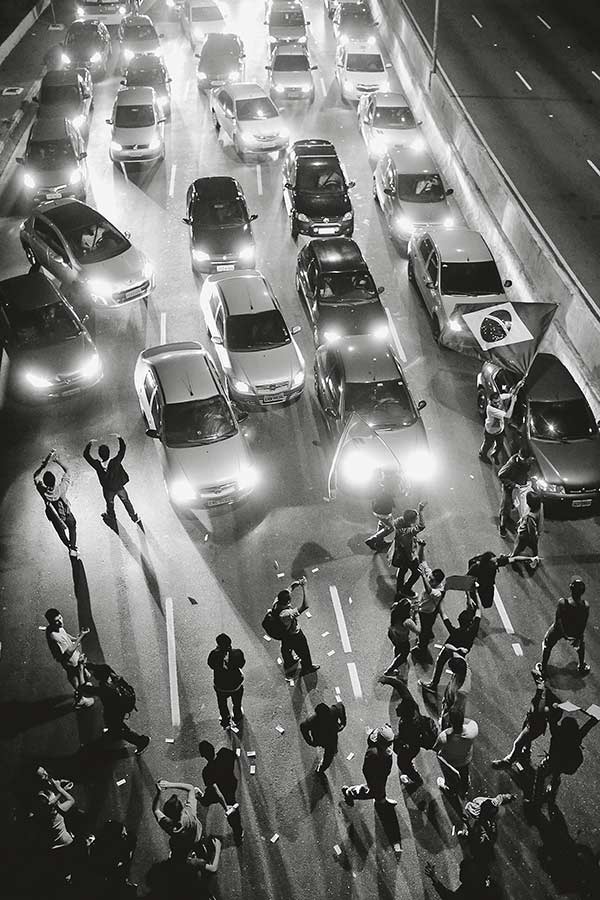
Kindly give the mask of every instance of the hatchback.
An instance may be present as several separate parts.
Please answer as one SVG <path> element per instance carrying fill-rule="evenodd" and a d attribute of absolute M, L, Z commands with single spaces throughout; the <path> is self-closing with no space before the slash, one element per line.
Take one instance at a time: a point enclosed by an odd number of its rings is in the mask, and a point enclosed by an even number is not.
<path fill-rule="evenodd" d="M 357 102 L 363 94 L 378 91 L 389 91 L 389 82 L 386 69 L 389 65 L 385 63 L 381 54 L 377 49 L 365 42 L 348 41 L 347 43 L 338 46 L 336 53 L 336 63 L 335 74 L 340 86 L 341 95 L 343 102 Z"/>
<path fill-rule="evenodd" d="M 377 44 L 378 33 L 377 29 L 379 24 L 374 18 L 369 5 L 363 0 L 356 0 L 356 2 L 345 2 L 338 4 L 332 18 L 334 33 L 337 43 L 342 45 L 352 41 L 361 41 L 372 47 Z"/>
<path fill-rule="evenodd" d="M 73 126 L 79 131 L 83 138 L 87 140 L 93 103 L 93 84 L 89 70 L 82 68 L 78 69 L 51 70 L 47 72 L 42 79 L 39 94 L 32 99 L 38 104 L 38 118 L 67 118 Z"/>
<path fill-rule="evenodd" d="M 371 158 L 379 158 L 389 149 L 399 146 L 408 146 L 415 150 L 423 150 L 426 145 L 418 127 L 423 123 L 416 121 L 405 97 L 399 92 L 378 92 L 363 95 L 360 99 L 357 111 L 358 126 Z"/>
<path fill-rule="evenodd" d="M 17 158 L 16 162 L 23 167 L 23 185 L 27 196 L 33 204 L 64 197 L 75 197 L 84 201 L 86 196 L 87 174 L 85 142 L 79 132 L 67 118 L 41 118 L 35 120 L 28 137 L 24 157 Z"/>
<path fill-rule="evenodd" d="M 146 15 L 132 14 L 124 17 L 119 25 L 118 36 L 120 51 L 120 63 L 123 73 L 135 56 L 149 54 L 161 57 L 162 53 L 160 45 L 160 38 L 164 36 L 158 34 L 150 17 Z"/>
<path fill-rule="evenodd" d="M 106 24 L 92 18 L 91 20 L 76 20 L 69 27 L 66 34 L 64 44 L 64 51 L 62 55 L 62 63 L 68 66 L 88 68 L 92 75 L 103 79 L 107 73 L 108 64 L 111 53 L 111 40 Z"/>
<path fill-rule="evenodd" d="M 311 65 L 307 49 L 304 45 L 296 44 L 283 44 L 274 46 L 270 63 L 266 68 L 269 73 L 269 89 L 272 99 L 276 101 L 290 100 L 307 100 L 312 104 L 315 96 L 315 90 L 312 71 L 317 69 L 317 65 Z"/>
<path fill-rule="evenodd" d="M 153 87 L 128 87 L 118 92 L 114 104 L 112 118 L 105 121 L 112 126 L 109 154 L 113 163 L 146 163 L 164 159 L 165 150 L 164 141 L 164 125 L 165 117 Z"/>
<path fill-rule="evenodd" d="M 230 30 L 222 11 L 214 0 L 186 0 L 180 16 L 180 22 L 183 31 L 187 36 L 193 51 L 212 33 L 224 33 Z"/>
<path fill-rule="evenodd" d="M 171 108 L 171 85 L 172 79 L 162 60 L 152 55 L 134 57 L 125 72 L 125 76 L 121 81 L 121 85 L 127 88 L 144 86 L 153 88 L 162 113 L 166 116 L 170 116 Z"/>
<path fill-rule="evenodd" d="M 296 239 L 299 233 L 313 236 L 352 235 L 354 228 L 354 215 L 348 191 L 355 186 L 355 181 L 348 181 L 337 155 L 335 148 L 331 142 L 323 140 L 302 140 L 294 143 L 287 152 L 282 169 L 283 197 L 289 219 L 292 238 Z"/>
<path fill-rule="evenodd" d="M 193 271 L 206 273 L 231 271 L 237 268 L 253 268 L 255 264 L 256 250 L 250 222 L 257 219 L 257 214 L 249 215 L 242 187 L 236 179 L 228 176 L 215 176 L 196 179 L 188 188 L 186 201 L 187 215 L 182 221 L 189 226 L 190 248 Z"/>
<path fill-rule="evenodd" d="M 222 130 L 231 140 L 237 153 L 242 160 L 251 155 L 255 157 L 266 153 L 279 152 L 287 147 L 289 140 L 289 131 L 284 125 L 277 108 L 261 86 L 255 83 L 229 84 L 222 88 L 213 90 L 211 94 L 211 109 L 213 121 L 217 134 Z"/>
<path fill-rule="evenodd" d="M 268 42 L 270 46 L 282 43 L 294 43 L 307 44 L 307 26 L 311 23 L 305 19 L 304 11 L 300 0 L 289 0 L 289 2 L 279 2 L 269 7 L 265 21 L 268 31 Z"/>
<path fill-rule="evenodd" d="M 235 34 L 215 34 L 208 34 L 200 52 L 196 56 L 198 60 L 197 73 L 197 84 L 199 90 L 209 90 L 233 82 L 240 82 L 244 80 L 245 68 L 245 55 L 243 41 Z"/>

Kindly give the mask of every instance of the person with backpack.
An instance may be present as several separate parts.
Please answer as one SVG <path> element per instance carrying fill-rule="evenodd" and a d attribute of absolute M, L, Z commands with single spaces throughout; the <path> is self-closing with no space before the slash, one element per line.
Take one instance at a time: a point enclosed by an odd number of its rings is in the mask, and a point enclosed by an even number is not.
<path fill-rule="evenodd" d="M 378 679 L 379 683 L 391 685 L 400 695 L 401 699 L 395 710 L 399 720 L 397 733 L 394 739 L 393 749 L 396 754 L 398 768 L 400 772 L 400 779 L 403 784 L 419 786 L 423 783 L 422 777 L 414 765 L 414 760 L 418 755 L 421 749 L 432 749 L 438 736 L 438 726 L 431 717 L 421 714 L 420 710 L 405 681 L 399 677 L 399 672 L 386 672 Z"/>
<path fill-rule="evenodd" d="M 443 601 L 440 604 L 439 612 L 448 635 L 444 645 L 437 656 L 432 677 L 428 682 L 419 679 L 418 683 L 424 689 L 430 691 L 437 690 L 444 668 L 455 655 L 460 655 L 464 657 L 469 653 L 478 634 L 481 621 L 481 608 L 477 601 L 477 595 L 474 597 L 468 596 L 467 607 L 459 613 L 457 627 L 452 623 L 447 614 Z"/>
<path fill-rule="evenodd" d="M 142 528 L 142 522 L 132 504 L 125 486 L 129 481 L 129 476 L 122 464 L 126 449 L 125 440 L 119 435 L 114 435 L 118 440 L 118 452 L 111 458 L 109 446 L 103 443 L 97 446 L 97 459 L 92 454 L 93 441 L 89 441 L 83 452 L 83 456 L 87 463 L 95 470 L 102 489 L 107 511 L 101 515 L 106 524 L 118 531 L 118 527 L 115 512 L 115 497 L 120 499 L 132 522 Z"/>
<path fill-rule="evenodd" d="M 583 752 L 581 744 L 584 737 L 597 723 L 597 719 L 591 716 L 587 722 L 580 727 L 572 716 L 563 716 L 561 720 L 557 723 L 550 720 L 551 738 L 548 753 L 537 770 L 532 793 L 530 797 L 526 798 L 526 802 L 538 807 L 547 802 L 554 807 L 563 774 L 571 775 L 576 773 L 583 761 Z"/>
<path fill-rule="evenodd" d="M 268 636 L 281 641 L 281 650 L 284 672 L 289 673 L 300 662 L 301 666 L 300 675 L 305 676 L 317 671 L 321 666 L 313 664 L 308 642 L 298 622 L 299 616 L 309 608 L 306 596 L 306 578 L 303 576 L 278 593 L 275 601 L 265 616 L 262 623 L 264 629 Z M 302 602 L 300 607 L 293 607 L 292 602 L 292 592 L 298 588 L 302 589 Z"/>
<path fill-rule="evenodd" d="M 530 490 L 526 495 L 526 508 L 519 520 L 513 550 L 510 556 L 510 562 L 517 562 L 526 548 L 531 548 L 532 554 L 526 560 L 531 572 L 535 570 L 539 562 L 538 552 L 540 535 L 543 525 L 543 505 L 540 496 Z"/>
<path fill-rule="evenodd" d="M 107 731 L 107 738 L 114 740 L 123 740 L 136 746 L 135 755 L 140 756 L 148 748 L 151 738 L 146 735 L 141 735 L 135 732 L 125 723 L 125 719 L 136 707 L 136 695 L 132 686 L 109 666 L 105 664 L 88 664 L 89 669 L 97 681 L 97 685 L 87 684 L 82 687 L 82 693 L 87 696 L 97 697 L 102 701 L 104 719 Z"/>
<path fill-rule="evenodd" d="M 423 583 L 423 589 L 415 606 L 419 617 L 420 631 L 418 643 L 412 651 L 419 653 L 423 659 L 428 652 L 428 645 L 433 639 L 433 627 L 445 594 L 445 572 L 439 568 L 431 569 L 426 561 L 420 563 L 419 569 Z"/>
<path fill-rule="evenodd" d="M 492 760 L 492 768 L 510 768 L 514 763 L 519 762 L 529 765 L 532 742 L 545 734 L 548 722 L 558 722 L 562 714 L 558 706 L 560 699 L 545 683 L 541 674 L 535 668 L 532 673 L 536 685 L 536 689 L 523 723 L 521 731 L 515 740 L 509 754 L 501 758 Z"/>
<path fill-rule="evenodd" d="M 331 764 L 338 751 L 338 734 L 346 727 L 347 721 L 345 708 L 343 703 L 339 701 L 331 705 L 320 703 L 316 705 L 314 713 L 301 722 L 299 726 L 302 736 L 309 746 L 323 748 L 324 753 L 316 769 L 316 774 L 323 775 Z"/>
<path fill-rule="evenodd" d="M 499 533 L 503 538 L 507 533 L 507 524 L 510 520 L 513 507 L 513 493 L 516 488 L 525 486 L 530 479 L 530 472 L 534 457 L 528 457 L 522 447 L 517 452 L 510 456 L 497 473 L 502 492 L 499 510 Z"/>
<path fill-rule="evenodd" d="M 225 729 L 229 729 L 237 733 L 242 722 L 244 716 L 242 705 L 244 676 L 242 670 L 245 665 L 245 658 L 243 652 L 239 649 L 233 648 L 231 638 L 225 632 L 216 636 L 216 646 L 210 653 L 207 660 L 207 664 L 213 671 L 213 684 L 217 700 L 220 716 L 220 724 Z M 232 726 L 228 700 L 231 699 L 233 708 L 233 724 Z"/>
<path fill-rule="evenodd" d="M 367 737 L 367 749 L 365 753 L 362 770 L 366 783 L 350 786 L 346 785 L 342 786 L 341 790 L 344 801 L 348 806 L 353 806 L 356 800 L 374 799 L 375 805 L 389 804 L 396 805 L 397 801 L 387 797 L 386 792 L 387 781 L 392 767 L 393 754 L 392 747 L 394 739 L 394 734 L 391 725 L 387 724 L 373 730 Z"/>
<path fill-rule="evenodd" d="M 561 597 L 558 602 L 553 623 L 545 634 L 542 645 L 542 660 L 536 664 L 535 670 L 542 678 L 546 677 L 547 667 L 553 647 L 561 640 L 565 640 L 573 646 L 577 653 L 578 661 L 577 674 L 586 676 L 590 671 L 590 666 L 585 660 L 585 640 L 584 635 L 589 616 L 589 605 L 583 596 L 586 588 L 585 584 L 581 578 L 574 576 L 569 584 L 570 596 L 566 598 Z"/>

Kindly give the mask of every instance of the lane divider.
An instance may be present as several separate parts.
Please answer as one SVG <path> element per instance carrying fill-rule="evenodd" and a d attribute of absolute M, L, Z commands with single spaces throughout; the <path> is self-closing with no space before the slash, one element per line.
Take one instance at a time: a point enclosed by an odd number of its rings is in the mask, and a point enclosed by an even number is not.
<path fill-rule="evenodd" d="M 511 622 L 497 588 L 495 585 L 494 590 L 494 601 L 505 630 L 509 634 L 514 634 L 514 629 Z"/>
<path fill-rule="evenodd" d="M 343 648 L 345 653 L 351 653 L 352 651 L 345 620 L 337 588 L 334 586 L 329 586 L 330 593 L 334 610 Z"/>
<path fill-rule="evenodd" d="M 179 728 L 181 724 L 181 716 L 178 690 L 177 667 L 175 634 L 174 627 L 173 604 L 172 598 L 169 596 L 165 598 L 165 613 L 167 633 L 167 646 L 171 715 L 172 724 L 174 728 Z"/>
<path fill-rule="evenodd" d="M 347 665 L 350 678 L 354 695 L 356 699 L 362 699 L 363 695 L 361 686 L 356 665 L 354 662 L 348 662 Z"/>

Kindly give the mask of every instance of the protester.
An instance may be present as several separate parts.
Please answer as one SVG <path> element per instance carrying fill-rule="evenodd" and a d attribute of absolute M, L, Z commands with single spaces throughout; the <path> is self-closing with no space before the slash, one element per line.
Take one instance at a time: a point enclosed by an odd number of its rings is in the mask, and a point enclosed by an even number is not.
<path fill-rule="evenodd" d="M 518 522 L 516 536 L 513 549 L 510 558 L 510 563 L 517 562 L 526 548 L 531 549 L 532 555 L 525 560 L 532 571 L 536 569 L 539 562 L 538 552 L 540 532 L 543 526 L 543 506 L 540 496 L 529 490 L 526 496 L 526 507 Z"/>
<path fill-rule="evenodd" d="M 526 455 L 525 450 L 521 448 L 510 457 L 498 472 L 498 477 L 501 484 L 502 493 L 499 511 L 499 532 L 502 537 L 506 536 L 507 532 L 506 524 L 510 521 L 513 507 L 513 493 L 515 489 L 524 487 L 529 481 L 533 458 Z"/>
<path fill-rule="evenodd" d="M 289 587 L 280 591 L 272 607 L 272 613 L 279 621 L 283 630 L 283 636 L 281 640 L 281 649 L 284 671 L 288 672 L 300 662 L 301 666 L 300 675 L 305 676 L 317 671 L 321 666 L 313 664 L 309 646 L 306 638 L 298 622 L 299 616 L 308 609 L 308 602 L 306 596 L 306 578 L 303 577 L 291 583 Z M 302 602 L 300 607 L 292 607 L 292 592 L 298 588 L 302 589 Z"/>
<path fill-rule="evenodd" d="M 439 612 L 448 635 L 444 645 L 437 656 L 431 680 L 427 682 L 419 679 L 418 683 L 422 688 L 432 691 L 437 690 L 444 668 L 455 655 L 465 656 L 469 653 L 478 634 L 481 621 L 481 609 L 477 601 L 477 594 L 473 597 L 467 597 L 467 607 L 459 613 L 457 626 L 453 625 L 447 614 L 443 600 L 441 603 Z"/>
<path fill-rule="evenodd" d="M 77 537 L 77 526 L 76 521 L 67 498 L 67 493 L 71 483 L 70 473 L 66 466 L 59 458 L 56 450 L 51 450 L 33 475 L 34 483 L 45 504 L 45 512 L 46 516 L 53 526 L 62 543 L 68 548 L 70 556 L 74 558 L 78 558 Z"/>
<path fill-rule="evenodd" d="M 441 604 L 445 594 L 445 574 L 441 568 L 431 569 L 426 561 L 422 561 L 419 568 L 423 583 L 423 589 L 415 606 L 419 616 L 420 631 L 418 643 L 412 652 L 417 651 L 424 657 L 428 651 L 428 645 L 433 639 L 433 627 L 439 612 Z"/>
<path fill-rule="evenodd" d="M 237 732 L 244 716 L 242 705 L 244 676 L 241 669 L 245 666 L 245 658 L 242 650 L 233 648 L 231 638 L 225 632 L 216 636 L 216 647 L 210 653 L 207 660 L 207 664 L 213 671 L 213 684 L 217 700 L 220 716 L 220 723 L 223 728 Z M 228 700 L 231 699 L 233 708 L 233 724 L 232 726 Z"/>
<path fill-rule="evenodd" d="M 561 716 L 561 710 L 557 707 L 561 700 L 545 684 L 541 675 L 535 669 L 532 673 L 536 684 L 536 690 L 527 713 L 523 722 L 522 729 L 514 742 L 510 752 L 506 757 L 492 760 L 492 766 L 496 768 L 509 767 L 518 762 L 530 764 L 531 743 L 539 737 L 544 735 L 549 721 L 558 721 Z"/>
<path fill-rule="evenodd" d="M 217 836 L 203 835 L 186 858 L 186 866 L 197 875 L 197 894 L 194 890 L 193 896 L 199 900 L 214 900 L 213 887 L 221 856 L 222 842 Z"/>
<path fill-rule="evenodd" d="M 144 753 L 150 743 L 150 737 L 146 735 L 141 735 L 133 731 L 124 721 L 135 707 L 135 693 L 129 684 L 109 666 L 105 664 L 90 664 L 90 670 L 99 683 L 97 685 L 87 684 L 83 686 L 82 691 L 86 696 L 99 697 L 103 707 L 103 714 L 109 740 L 124 740 L 136 746 L 135 755 L 139 756 Z"/>
<path fill-rule="evenodd" d="M 63 616 L 57 608 L 49 608 L 44 615 L 48 622 L 45 631 L 48 645 L 54 659 L 61 664 L 74 691 L 75 708 L 90 707 L 94 702 L 93 698 L 82 695 L 82 687 L 89 679 L 89 673 L 86 667 L 86 658 L 81 649 L 81 643 L 84 637 L 89 633 L 89 629 L 83 628 L 78 636 L 74 637 L 65 631 Z"/>
<path fill-rule="evenodd" d="M 470 785 L 469 768 L 473 754 L 473 744 L 479 732 L 477 723 L 473 720 L 465 718 L 463 709 L 456 705 L 449 713 L 450 726 L 441 731 L 433 748 L 437 753 L 444 776 L 437 779 L 437 783 L 441 790 L 454 794 L 459 793 L 463 794 L 467 792 Z"/>
<path fill-rule="evenodd" d="M 394 647 L 395 658 L 390 667 L 396 669 L 406 662 L 410 653 L 410 633 L 420 636 L 420 627 L 415 621 L 411 602 L 409 598 L 401 597 L 392 606 L 390 612 L 390 624 L 388 630 L 388 636 Z"/>
<path fill-rule="evenodd" d="M 241 843 L 243 835 L 239 805 L 236 800 L 238 780 L 235 774 L 235 753 L 229 748 L 221 748 L 215 756 L 215 747 L 209 742 L 204 740 L 199 743 L 199 754 L 207 761 L 202 773 L 203 780 L 207 790 L 199 797 L 201 804 L 205 807 L 218 802 L 224 809 L 235 840 L 237 844 Z"/>
<path fill-rule="evenodd" d="M 583 596 L 586 588 L 585 584 L 581 578 L 574 576 L 569 584 L 570 596 L 566 598 L 560 598 L 557 604 L 554 621 L 545 634 L 542 645 L 542 661 L 536 664 L 535 670 L 542 678 L 546 677 L 548 663 L 553 647 L 561 640 L 565 640 L 573 646 L 577 653 L 578 659 L 577 671 L 579 675 L 587 675 L 591 669 L 590 665 L 585 661 L 585 640 L 584 635 L 589 616 L 589 605 Z"/>
<path fill-rule="evenodd" d="M 496 554 L 492 551 L 486 551 L 469 559 L 467 575 L 475 579 L 475 586 L 469 593 L 473 600 L 477 597 L 483 608 L 491 608 L 493 604 L 496 576 L 499 569 L 508 565 L 509 561 L 509 556 L 505 554 Z"/>
<path fill-rule="evenodd" d="M 457 836 L 465 838 L 467 847 L 471 857 L 479 862 L 482 867 L 489 867 L 492 861 L 494 848 L 497 838 L 497 819 L 499 807 L 516 799 L 515 795 L 508 793 L 500 793 L 494 797 L 480 796 L 466 802 L 463 813 L 464 827 L 456 832 Z"/>
<path fill-rule="evenodd" d="M 486 412 L 483 441 L 479 451 L 479 458 L 486 463 L 490 463 L 489 454 L 491 450 L 496 463 L 502 450 L 505 420 L 510 418 L 513 412 L 517 394 L 516 392 L 499 394 L 495 392 L 490 395 L 486 408 Z M 505 409 L 504 403 L 508 403 Z"/>
<path fill-rule="evenodd" d="M 420 559 L 418 553 L 418 546 L 424 546 L 424 542 L 417 541 L 417 535 L 424 530 L 425 526 L 423 515 L 423 511 L 426 505 L 422 500 L 418 505 L 417 510 L 411 509 L 405 510 L 402 516 L 396 518 L 379 530 L 369 539 L 371 543 L 377 543 L 389 534 L 394 533 L 394 540 L 387 558 L 391 555 L 390 564 L 397 569 L 397 596 L 415 597 L 413 587 L 420 575 L 419 569 Z M 406 575 L 411 572 L 409 579 L 405 581 Z"/>
<path fill-rule="evenodd" d="M 391 725 L 387 724 L 372 731 L 367 740 L 368 745 L 364 758 L 362 770 L 366 783 L 350 786 L 344 785 L 341 789 L 344 801 L 349 806 L 353 806 L 356 800 L 373 799 L 376 805 L 388 804 L 396 805 L 397 801 L 386 797 L 386 785 L 392 766 L 392 746 L 394 739 L 394 735 Z"/>
<path fill-rule="evenodd" d="M 443 696 L 440 717 L 440 728 L 447 728 L 449 724 L 449 715 L 453 708 L 460 709 L 464 715 L 466 711 L 467 700 L 471 690 L 471 670 L 465 658 L 459 651 L 448 661 L 448 669 L 453 673 L 446 687 Z"/>
<path fill-rule="evenodd" d="M 376 533 L 365 541 L 366 545 L 375 552 L 383 551 L 388 549 L 388 544 L 383 535 L 377 536 L 393 523 L 393 513 L 395 504 L 394 491 L 394 479 L 392 473 L 382 468 L 377 474 L 377 479 L 371 507 L 373 515 L 378 519 Z"/>
<path fill-rule="evenodd" d="M 202 836 L 202 826 L 197 816 L 197 792 L 192 784 L 172 782 L 162 779 L 155 784 L 157 788 L 152 807 L 153 814 L 158 824 L 169 836 L 169 844 L 173 857 L 178 860 L 185 860 Z M 166 790 L 186 792 L 186 799 L 184 804 L 174 792 L 165 802 L 161 811 L 160 805 L 162 793 Z"/>
<path fill-rule="evenodd" d="M 460 861 L 459 870 L 459 887 L 454 891 L 445 886 L 437 877 L 435 868 L 431 862 L 425 863 L 425 873 L 430 879 L 439 896 L 443 900 L 483 900 L 500 900 L 500 895 L 496 885 L 493 881 L 486 866 L 481 866 L 474 860 L 467 857 Z"/>
<path fill-rule="evenodd" d="M 315 712 L 300 723 L 300 730 L 305 741 L 310 746 L 323 748 L 324 753 L 316 769 L 316 774 L 324 774 L 331 764 L 338 751 L 338 734 L 346 727 L 347 721 L 345 708 L 343 703 L 339 701 L 331 705 L 320 703 L 316 705 Z"/>
<path fill-rule="evenodd" d="M 83 452 L 83 457 L 96 472 L 102 489 L 106 507 L 106 513 L 101 516 L 110 527 L 117 528 L 117 521 L 115 513 L 115 497 L 119 498 L 133 523 L 142 527 L 142 521 L 134 509 L 125 486 L 129 481 L 129 477 L 122 464 L 126 449 L 125 441 L 121 436 L 113 435 L 118 438 L 119 447 L 115 456 L 111 457 L 109 447 L 104 443 L 97 446 L 97 459 L 92 456 L 92 449 L 93 441 L 89 441 Z"/>
<path fill-rule="evenodd" d="M 563 716 L 558 723 L 554 719 L 549 719 L 551 738 L 548 753 L 537 770 L 531 797 L 526 798 L 526 802 L 531 802 L 535 807 L 547 802 L 554 807 L 563 774 L 573 775 L 578 769 L 583 761 L 582 740 L 598 721 L 595 717 L 590 716 L 587 722 L 580 727 L 577 722 L 572 716 Z M 549 786 L 545 785 L 549 779 Z"/>
<path fill-rule="evenodd" d="M 109 819 L 103 824 L 89 850 L 89 861 L 91 870 L 99 887 L 98 893 L 92 896 L 97 896 L 111 900 L 118 900 L 129 897 L 133 898 L 137 896 L 137 886 L 129 880 L 129 870 L 135 847 L 136 841 L 134 836 L 128 833 L 127 829 L 122 822 Z"/>

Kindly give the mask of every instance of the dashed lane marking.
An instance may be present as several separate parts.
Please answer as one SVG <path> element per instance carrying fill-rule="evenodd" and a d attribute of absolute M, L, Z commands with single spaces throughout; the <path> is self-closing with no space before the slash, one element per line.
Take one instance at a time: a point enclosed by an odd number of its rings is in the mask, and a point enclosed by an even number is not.
<path fill-rule="evenodd" d="M 172 198 L 174 197 L 175 181 L 177 166 L 176 164 L 172 164 L 171 168 L 169 186 L 169 197 Z"/>
<path fill-rule="evenodd" d="M 166 323 L 167 315 L 164 311 L 160 313 L 160 334 L 159 341 L 161 345 L 166 344 Z"/>
<path fill-rule="evenodd" d="M 262 174 L 261 165 L 257 163 L 256 168 L 257 184 L 257 188 L 259 196 L 263 196 Z"/>
<path fill-rule="evenodd" d="M 511 622 L 497 588 L 495 585 L 494 590 L 494 601 L 505 630 L 509 634 L 514 634 L 514 629 Z"/>
<path fill-rule="evenodd" d="M 356 665 L 354 662 L 349 662 L 347 665 L 352 687 L 354 695 L 356 699 L 361 699 L 363 695 Z"/>
<path fill-rule="evenodd" d="M 329 586 L 330 593 L 343 648 L 345 653 L 351 653 L 352 651 L 345 620 L 337 588 L 334 586 Z"/>
<path fill-rule="evenodd" d="M 516 656 L 523 656 L 523 651 L 521 645 L 517 643 L 513 643 L 512 646 L 514 652 Z"/>
<path fill-rule="evenodd" d="M 174 627 L 173 604 L 171 596 L 165 598 L 165 613 L 167 633 L 167 646 L 171 713 L 172 724 L 174 728 L 179 728 L 181 723 L 180 707 L 178 690 L 176 648 Z"/>

